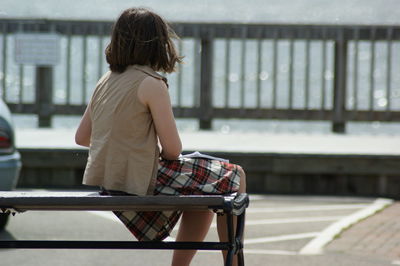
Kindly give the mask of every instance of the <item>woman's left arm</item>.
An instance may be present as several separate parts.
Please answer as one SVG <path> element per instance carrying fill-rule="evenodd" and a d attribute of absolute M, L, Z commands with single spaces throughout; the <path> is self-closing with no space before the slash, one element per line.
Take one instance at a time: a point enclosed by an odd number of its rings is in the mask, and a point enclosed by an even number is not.
<path fill-rule="evenodd" d="M 91 128 L 91 121 L 89 104 L 86 109 L 84 114 L 81 120 L 75 135 L 75 140 L 76 144 L 83 146 L 88 147 L 90 146 Z"/>
<path fill-rule="evenodd" d="M 151 77 L 146 77 L 139 86 L 138 95 L 139 99 L 143 104 L 148 106 L 152 116 L 157 134 L 158 135 L 162 150 L 161 157 L 168 160 L 176 160 L 182 151 L 182 145 L 176 125 L 167 87 L 164 81 Z"/>

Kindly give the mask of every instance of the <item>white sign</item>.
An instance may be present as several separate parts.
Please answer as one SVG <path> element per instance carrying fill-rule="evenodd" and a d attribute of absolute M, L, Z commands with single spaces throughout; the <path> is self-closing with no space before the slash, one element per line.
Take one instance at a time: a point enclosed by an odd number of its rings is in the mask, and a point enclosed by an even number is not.
<path fill-rule="evenodd" d="M 53 33 L 19 33 L 15 35 L 15 60 L 17 64 L 25 64 L 45 66 L 51 65 L 55 65 L 59 62 L 60 58 L 60 35 Z"/>

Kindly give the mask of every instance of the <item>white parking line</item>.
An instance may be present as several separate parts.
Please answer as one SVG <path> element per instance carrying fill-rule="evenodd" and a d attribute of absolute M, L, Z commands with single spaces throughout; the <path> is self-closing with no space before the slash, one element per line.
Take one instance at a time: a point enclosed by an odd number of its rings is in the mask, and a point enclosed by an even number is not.
<path fill-rule="evenodd" d="M 263 225 L 278 224 L 295 223 L 316 222 L 331 221 L 335 221 L 340 219 L 344 217 L 342 216 L 322 216 L 320 217 L 304 217 L 288 218 L 272 219 L 252 220 L 246 221 L 246 226 L 253 225 Z"/>
<path fill-rule="evenodd" d="M 288 255 L 292 256 L 294 255 L 298 255 L 298 253 L 293 251 L 277 250 L 273 250 L 255 249 L 246 249 L 245 247 L 244 252 L 246 254 L 253 254 L 270 255 Z"/>
<path fill-rule="evenodd" d="M 259 225 L 283 224 L 290 223 L 297 223 L 314 222 L 335 221 L 343 218 L 345 216 L 323 216 L 319 217 L 303 217 L 287 218 L 271 219 L 251 220 L 247 220 L 246 222 L 246 226 Z M 112 212 L 94 211 L 89 211 L 87 212 L 107 219 L 111 220 L 115 222 L 119 222 L 119 220 Z M 216 223 L 212 223 L 211 228 L 215 228 L 216 227 Z M 177 230 L 176 226 L 173 231 Z"/>
<path fill-rule="evenodd" d="M 284 224 L 291 223 L 297 223 L 314 222 L 335 221 L 339 220 L 340 219 L 344 217 L 342 216 L 322 216 L 320 217 L 304 217 L 288 218 L 270 219 L 250 220 L 246 220 L 246 226 L 259 225 Z M 216 227 L 216 223 L 212 223 L 210 228 L 214 228 Z M 178 230 L 176 229 L 174 228 L 174 230 Z"/>
<path fill-rule="evenodd" d="M 114 221 L 115 222 L 120 222 L 120 221 L 112 212 L 108 211 L 87 211 L 87 213 L 93 214 L 107 219 L 110 220 Z"/>
<path fill-rule="evenodd" d="M 321 205 L 307 206 L 285 207 L 263 208 L 249 208 L 245 213 L 271 213 L 290 212 L 294 212 L 315 211 L 338 210 L 358 209 L 370 206 L 369 204 L 343 204 L 341 205 Z M 111 212 L 93 211 L 87 211 L 89 212 L 105 218 L 110 219 L 117 221 L 119 220 Z M 246 226 L 248 223 L 246 220 Z"/>
<path fill-rule="evenodd" d="M 316 254 L 321 254 L 323 251 L 323 247 L 334 239 L 335 236 L 339 234 L 345 229 L 359 221 L 368 217 L 380 210 L 391 204 L 392 204 L 393 200 L 389 199 L 376 199 L 374 202 L 363 209 L 352 214 L 332 224 L 328 227 L 315 238 L 300 250 L 299 254 L 309 255 Z"/>
<path fill-rule="evenodd" d="M 356 209 L 358 209 L 363 208 L 369 206 L 369 204 L 339 204 L 337 205 L 320 205 L 306 206 L 286 207 L 260 208 L 250 208 L 245 212 L 248 213 L 268 213 L 289 212 L 293 212 L 314 211 L 339 210 Z"/>
<path fill-rule="evenodd" d="M 249 254 L 253 254 L 270 255 L 288 255 L 292 256 L 295 255 L 299 255 L 298 253 L 293 251 L 277 250 L 273 250 L 255 249 L 250 249 L 244 248 L 243 253 L 244 251 L 245 256 Z M 197 252 L 202 253 L 218 253 L 222 251 L 212 250 L 200 250 Z"/>
<path fill-rule="evenodd" d="M 310 232 L 294 234 L 283 235 L 264 237 L 259 238 L 245 239 L 244 244 L 248 245 L 251 244 L 266 243 L 301 239 L 314 238 L 304 247 L 298 252 L 278 250 L 244 249 L 247 254 L 286 255 L 300 255 L 317 254 L 321 253 L 323 247 L 332 240 L 334 236 L 350 225 L 359 220 L 372 214 L 392 202 L 390 200 L 380 199 L 371 204 L 346 204 L 324 205 L 299 206 L 289 207 L 259 208 L 248 208 L 247 213 L 270 213 L 293 212 L 318 211 L 343 210 L 362 209 L 351 216 L 326 216 L 279 218 L 270 219 L 246 220 L 246 226 L 262 225 L 299 223 L 333 221 L 338 221 L 321 232 Z M 88 212 L 115 222 L 120 222 L 118 218 L 111 212 L 97 211 L 88 211 Z M 175 238 L 169 237 L 166 241 L 175 241 Z M 214 222 L 211 227 L 217 227 Z M 176 226 L 174 230 L 179 229 Z"/>
<path fill-rule="evenodd" d="M 264 243 L 275 242 L 300 239 L 310 238 L 318 236 L 320 232 L 306 232 L 308 233 L 304 233 L 294 234 L 284 235 L 268 237 L 259 238 L 247 239 L 244 240 L 244 244 L 251 244 Z"/>

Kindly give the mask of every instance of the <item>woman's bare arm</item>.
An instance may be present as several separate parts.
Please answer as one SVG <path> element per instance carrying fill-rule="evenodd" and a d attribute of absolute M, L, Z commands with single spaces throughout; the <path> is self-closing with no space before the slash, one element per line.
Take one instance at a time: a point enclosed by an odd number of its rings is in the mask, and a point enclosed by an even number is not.
<path fill-rule="evenodd" d="M 163 81 L 152 77 L 148 77 L 144 79 L 139 87 L 138 94 L 139 100 L 144 104 L 148 106 L 151 112 L 152 116 L 162 149 L 161 156 L 166 159 L 173 160 L 178 158 L 182 150 L 182 146 L 172 110 L 172 107 L 167 87 Z"/>
<path fill-rule="evenodd" d="M 90 146 L 91 128 L 91 122 L 89 105 L 88 105 L 82 118 L 79 125 L 75 135 L 75 140 L 76 144 L 83 146 L 89 147 Z"/>

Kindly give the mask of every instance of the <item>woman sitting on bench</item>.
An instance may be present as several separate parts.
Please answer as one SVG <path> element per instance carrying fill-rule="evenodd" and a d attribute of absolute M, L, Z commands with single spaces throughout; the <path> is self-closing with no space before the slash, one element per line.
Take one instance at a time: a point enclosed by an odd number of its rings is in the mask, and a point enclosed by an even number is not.
<path fill-rule="evenodd" d="M 176 63 L 181 63 L 181 57 L 177 54 L 172 39 L 177 37 L 168 24 L 159 16 L 153 12 L 142 8 L 132 8 L 124 11 L 113 26 L 111 41 L 105 51 L 110 70 L 103 75 L 98 82 L 77 130 L 75 138 L 77 144 L 89 147 L 89 156 L 83 179 L 83 184 L 101 187 L 103 195 L 165 195 L 218 194 L 245 193 L 245 174 L 240 166 L 219 160 L 199 158 L 181 158 L 182 145 L 176 126 L 169 97 L 167 79 L 156 72 L 160 71 L 168 73 L 174 72 Z M 167 237 L 182 214 L 182 219 L 176 241 L 203 241 L 209 229 L 213 216 L 212 211 L 173 211 L 151 212 L 116 211 L 115 213 L 139 241 L 162 240 Z M 189 265 L 196 252 L 195 250 L 174 250 L 172 265 Z M 225 217 L 217 217 L 219 239 L 224 242 L 228 241 Z"/>

